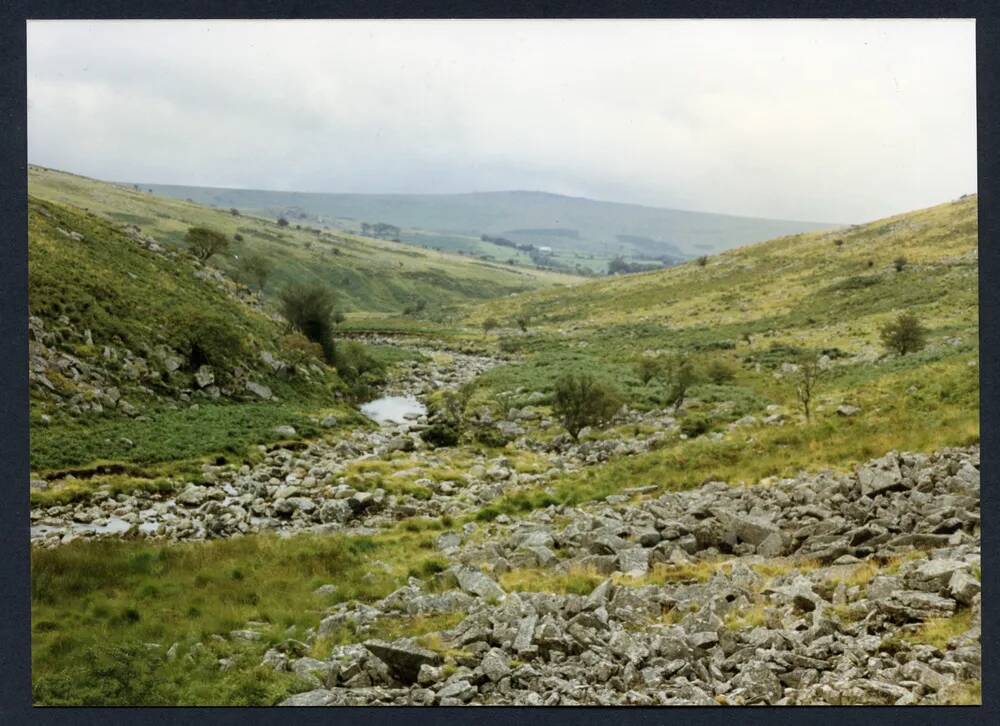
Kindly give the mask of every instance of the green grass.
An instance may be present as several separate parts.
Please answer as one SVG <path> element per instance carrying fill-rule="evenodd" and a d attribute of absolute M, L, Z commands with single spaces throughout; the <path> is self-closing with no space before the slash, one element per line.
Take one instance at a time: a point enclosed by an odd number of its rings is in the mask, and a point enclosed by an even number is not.
<path fill-rule="evenodd" d="M 371 538 L 253 536 L 194 544 L 157 545 L 129 542 L 77 542 L 54 550 L 33 550 L 31 587 L 33 699 L 37 705 L 271 705 L 303 686 L 288 674 L 277 674 L 257 667 L 265 650 L 290 638 L 302 639 L 306 628 L 315 626 L 329 605 L 348 600 L 374 601 L 404 584 L 412 569 L 436 571 L 433 539 L 436 533 L 399 532 Z M 262 641 L 246 644 L 215 638 L 246 627 L 249 621 L 261 622 Z M 387 623 L 377 632 L 389 638 L 408 631 L 408 622 Z M 320 599 L 312 591 L 329 582 L 338 585 L 335 595 Z M 236 657 L 237 664 L 230 672 L 219 671 L 219 657 Z M 179 643 L 179 659 L 171 661 L 164 656 L 172 643 Z M 443 626 L 447 617 L 425 623 L 426 630 Z"/>

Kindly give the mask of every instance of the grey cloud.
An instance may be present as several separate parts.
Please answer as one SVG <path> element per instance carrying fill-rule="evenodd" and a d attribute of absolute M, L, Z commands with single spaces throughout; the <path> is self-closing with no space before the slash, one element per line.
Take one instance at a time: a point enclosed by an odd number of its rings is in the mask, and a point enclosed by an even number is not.
<path fill-rule="evenodd" d="M 389 192 L 454 192 L 499 189 L 533 189 L 679 208 L 773 217 L 853 222 L 928 205 L 976 190 L 974 23 L 951 21 L 550 21 L 115 22 L 49 21 L 28 24 L 29 161 L 107 179 L 318 191 Z"/>

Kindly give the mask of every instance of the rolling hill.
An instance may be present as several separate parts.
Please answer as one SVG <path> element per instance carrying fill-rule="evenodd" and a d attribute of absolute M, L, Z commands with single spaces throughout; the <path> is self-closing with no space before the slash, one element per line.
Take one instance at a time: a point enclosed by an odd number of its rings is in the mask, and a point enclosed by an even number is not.
<path fill-rule="evenodd" d="M 230 253 L 213 258 L 213 265 L 238 278 L 239 257 L 252 253 L 263 256 L 274 266 L 265 292 L 277 291 L 292 281 L 322 281 L 336 289 L 339 306 L 345 312 L 389 313 L 420 305 L 429 315 L 470 300 L 481 300 L 544 287 L 576 282 L 576 277 L 523 266 L 513 266 L 427 250 L 417 250 L 402 244 L 344 233 L 331 234 L 296 223 L 283 227 L 269 220 L 209 207 L 51 169 L 33 166 L 29 168 L 29 193 L 37 198 L 91 211 L 117 223 L 134 225 L 168 248 L 183 249 L 186 230 L 197 225 L 218 230 L 234 241 Z"/>
<path fill-rule="evenodd" d="M 433 195 L 399 194 L 338 194 L 285 192 L 148 184 L 139 186 L 162 195 L 225 208 L 233 207 L 274 219 L 282 215 L 356 230 L 362 222 L 391 224 L 403 229 L 402 241 L 452 249 L 474 249 L 483 235 L 502 237 L 516 243 L 552 248 L 552 252 L 579 255 L 572 263 L 585 262 L 593 257 L 601 263 L 619 254 L 634 259 L 665 258 L 669 263 L 791 233 L 834 227 L 823 223 L 766 219 L 677 210 L 593 200 L 535 191 L 512 191 Z"/>

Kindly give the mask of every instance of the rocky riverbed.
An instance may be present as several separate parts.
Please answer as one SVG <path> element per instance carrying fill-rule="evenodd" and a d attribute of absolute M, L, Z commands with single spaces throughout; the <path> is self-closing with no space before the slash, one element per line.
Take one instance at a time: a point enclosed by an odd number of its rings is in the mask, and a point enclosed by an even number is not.
<path fill-rule="evenodd" d="M 441 536 L 437 544 L 454 565 L 426 581 L 416 580 L 373 605 L 344 603 L 332 609 L 309 636 L 309 642 L 348 622 L 360 636 L 358 644 L 336 646 L 327 660 L 296 656 L 295 647 L 271 649 L 263 661 L 272 668 L 293 670 L 315 686 L 286 700 L 285 705 L 401 704 L 593 704 L 680 705 L 747 704 L 933 704 L 981 677 L 980 630 L 979 451 L 967 448 L 926 455 L 893 452 L 846 475 L 823 474 L 782 481 L 772 486 L 734 487 L 721 483 L 634 503 L 614 500 L 574 509 L 551 507 L 520 520 Z M 459 625 L 436 634 L 436 649 L 423 639 L 363 640 L 363 633 L 381 618 L 461 612 Z M 584 572 L 599 575 L 599 584 L 585 594 L 504 589 L 500 582 L 522 570 L 554 577 Z"/>

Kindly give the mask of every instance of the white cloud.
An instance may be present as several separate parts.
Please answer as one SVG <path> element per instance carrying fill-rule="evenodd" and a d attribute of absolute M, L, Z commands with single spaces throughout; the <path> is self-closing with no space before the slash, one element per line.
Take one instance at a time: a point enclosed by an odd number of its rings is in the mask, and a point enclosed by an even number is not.
<path fill-rule="evenodd" d="M 976 189 L 974 24 L 970 21 L 251 21 L 227 22 L 120 21 L 48 21 L 28 23 L 29 161 L 108 179 L 319 191 L 440 192 L 526 188 L 672 207 L 775 217 L 853 222 L 936 203 Z"/>

